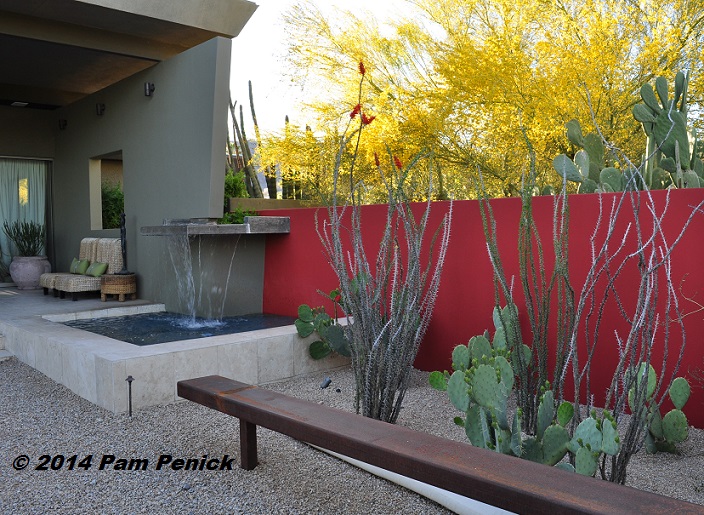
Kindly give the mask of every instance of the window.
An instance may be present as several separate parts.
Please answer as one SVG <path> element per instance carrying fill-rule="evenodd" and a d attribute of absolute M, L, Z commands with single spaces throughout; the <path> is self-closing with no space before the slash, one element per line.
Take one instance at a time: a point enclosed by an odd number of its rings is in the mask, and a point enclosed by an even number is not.
<path fill-rule="evenodd" d="M 123 175 L 122 151 L 118 151 L 91 159 L 90 158 L 89 169 L 89 176 L 91 207 L 91 229 L 95 230 L 120 228 L 120 215 L 124 210 Z"/>

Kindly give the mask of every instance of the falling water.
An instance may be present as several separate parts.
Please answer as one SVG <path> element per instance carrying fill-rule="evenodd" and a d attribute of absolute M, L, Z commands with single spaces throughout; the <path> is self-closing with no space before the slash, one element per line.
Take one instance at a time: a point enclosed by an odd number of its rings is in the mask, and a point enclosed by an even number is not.
<path fill-rule="evenodd" d="M 180 310 L 186 315 L 190 317 L 192 323 L 195 322 L 196 311 L 195 302 L 195 288 L 189 238 L 187 234 L 180 235 L 172 235 L 166 238 L 167 244 L 166 245 L 176 280 L 177 292 Z"/>
<path fill-rule="evenodd" d="M 209 258 L 221 250 L 217 248 L 210 248 L 210 255 L 204 256 L 203 236 L 189 236 L 185 234 L 174 234 L 167 237 L 167 249 L 176 279 L 177 291 L 180 311 L 189 317 L 191 327 L 217 324 L 223 317 L 235 255 L 239 241 L 239 234 L 236 238 L 233 250 L 230 256 L 225 280 L 208 265 Z M 197 314 L 204 316 L 207 320 L 197 319 Z"/>

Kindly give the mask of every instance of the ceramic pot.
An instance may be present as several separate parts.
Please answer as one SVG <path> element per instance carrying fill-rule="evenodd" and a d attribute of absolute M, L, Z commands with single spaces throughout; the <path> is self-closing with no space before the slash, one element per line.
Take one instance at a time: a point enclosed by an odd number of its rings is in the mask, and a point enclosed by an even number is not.
<path fill-rule="evenodd" d="M 22 290 L 29 289 L 37 289 L 40 287 L 39 282 L 40 277 L 43 273 L 47 273 L 51 271 L 51 266 L 46 256 L 15 256 L 12 261 L 9 268 L 10 275 L 17 288 Z"/>

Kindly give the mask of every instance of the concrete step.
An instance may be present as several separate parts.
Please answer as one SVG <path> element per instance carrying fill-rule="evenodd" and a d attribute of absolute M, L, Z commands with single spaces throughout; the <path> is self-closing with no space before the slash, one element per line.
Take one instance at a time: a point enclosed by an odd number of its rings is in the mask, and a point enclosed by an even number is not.
<path fill-rule="evenodd" d="M 5 348 L 5 337 L 2 335 L 0 335 L 0 350 L 4 350 Z"/>
<path fill-rule="evenodd" d="M 12 357 L 13 357 L 13 355 L 10 351 L 6 350 L 0 350 L 0 362 L 4 361 Z"/>

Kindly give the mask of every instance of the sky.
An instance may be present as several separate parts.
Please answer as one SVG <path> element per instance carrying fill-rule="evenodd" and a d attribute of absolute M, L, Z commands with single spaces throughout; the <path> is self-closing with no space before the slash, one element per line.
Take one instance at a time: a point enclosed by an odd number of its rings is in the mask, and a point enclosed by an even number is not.
<path fill-rule="evenodd" d="M 288 8 L 300 0 L 254 0 L 259 6 L 238 37 L 233 39 L 230 89 L 233 100 L 239 105 L 243 103 L 245 110 L 245 125 L 252 123 L 249 111 L 248 80 L 252 80 L 254 103 L 259 125 L 262 131 L 278 131 L 283 129 L 285 116 L 289 115 L 292 124 L 303 128 L 306 123 L 296 106 L 296 101 L 301 99 L 303 94 L 296 86 L 290 84 L 284 76 L 284 67 L 283 60 L 286 50 L 286 45 L 282 15 Z M 333 12 L 335 7 L 345 10 L 366 11 L 381 21 L 387 19 L 403 4 L 403 0 L 316 0 L 315 3 L 325 12 Z"/>

